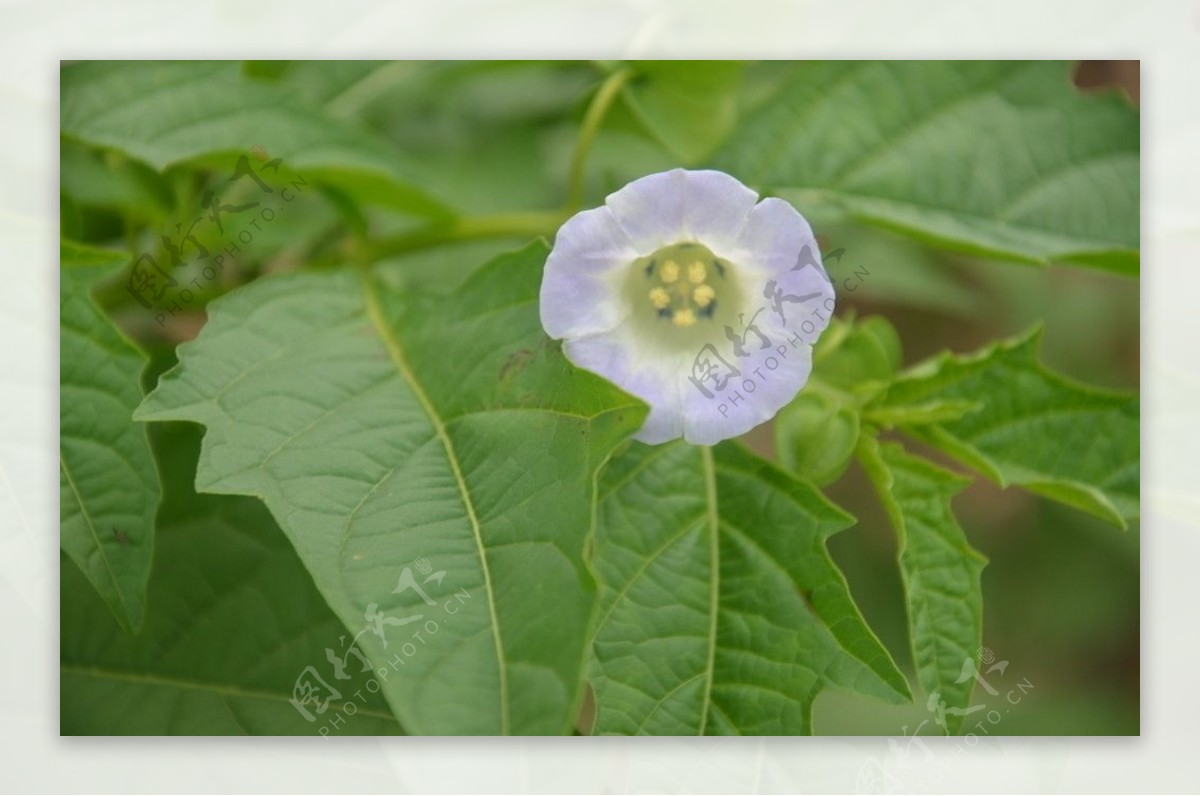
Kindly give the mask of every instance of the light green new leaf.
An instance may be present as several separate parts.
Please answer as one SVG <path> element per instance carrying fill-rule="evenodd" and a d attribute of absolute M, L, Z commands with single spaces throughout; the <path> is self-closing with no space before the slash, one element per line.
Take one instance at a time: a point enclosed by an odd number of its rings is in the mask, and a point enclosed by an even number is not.
<path fill-rule="evenodd" d="M 1139 116 L 1128 102 L 1116 96 L 1087 96 L 1071 85 L 1067 64 L 1048 62 L 832 62 L 800 66 L 789 85 L 742 122 L 713 161 L 715 166 L 804 207 L 830 203 L 861 220 L 964 251 L 1032 263 L 1070 262 L 1135 274 L 1139 267 Z"/>
<path fill-rule="evenodd" d="M 635 117 L 664 145 L 688 163 L 693 163 L 709 155 L 721 142 L 734 126 L 737 116 L 737 89 L 740 84 L 744 63 L 735 61 L 635 61 L 630 64 L 636 73 L 622 90 L 623 99 Z"/>
<path fill-rule="evenodd" d="M 952 511 L 950 500 L 971 482 L 907 452 L 897 444 L 880 445 L 874 437 L 863 437 L 859 450 L 862 463 L 880 495 L 898 535 L 900 568 L 904 584 L 910 637 L 919 682 L 930 698 L 930 704 L 948 734 L 956 734 L 969 710 L 975 679 L 963 676 L 964 666 L 972 662 L 981 645 L 983 600 L 980 577 L 987 560 L 970 546 Z"/>
<path fill-rule="evenodd" d="M 161 170 L 181 163 L 202 163 L 232 170 L 235 158 L 262 146 L 269 158 L 282 158 L 283 167 L 308 179 L 341 188 L 359 199 L 422 215 L 448 215 L 447 207 L 417 186 L 415 165 L 386 141 L 348 121 L 336 119 L 304 101 L 285 86 L 246 76 L 237 62 L 160 61 L 156 62 L 88 62 L 64 66 L 61 76 L 61 133 L 81 141 L 122 151 Z"/>
<path fill-rule="evenodd" d="M 91 286 L 126 263 L 124 254 L 63 242 L 60 251 L 60 544 L 101 595 L 125 630 L 135 632 L 141 626 L 154 543 L 154 513 L 159 500 L 159 484 L 144 427 L 132 421 L 132 413 L 142 399 L 140 380 L 145 358 L 108 320 L 90 298 Z"/>
<path fill-rule="evenodd" d="M 857 446 L 864 404 L 873 402 L 890 382 L 901 363 L 901 347 L 897 332 L 887 320 L 878 315 L 862 319 L 834 320 L 818 342 L 814 354 L 814 371 L 808 383 L 796 398 L 781 410 L 774 423 L 775 443 L 782 465 L 803 479 L 822 487 L 837 480 L 847 468 Z"/>
<path fill-rule="evenodd" d="M 814 354 L 814 372 L 802 392 L 778 413 L 774 425 L 776 449 L 785 468 L 821 487 L 834 481 L 844 472 L 857 447 L 862 424 L 874 427 L 918 426 L 956 420 L 979 408 L 979 402 L 930 398 L 917 404 L 885 405 L 887 391 L 902 363 L 901 343 L 894 327 L 882 316 L 870 316 L 863 319 L 833 320 L 825 335 L 818 341 Z"/>
<path fill-rule="evenodd" d="M 137 414 L 143 420 L 191 420 L 207 427 L 196 481 L 200 491 L 257 495 L 266 502 L 337 615 L 350 628 L 376 627 L 360 641 L 372 661 L 396 668 L 383 689 L 403 726 L 415 734 L 562 733 L 571 726 L 581 702 L 585 646 L 595 598 L 594 582 L 582 559 L 591 528 L 595 470 L 613 447 L 641 426 L 646 407 L 600 379 L 570 366 L 541 330 L 536 304 L 547 247 L 540 242 L 479 269 L 454 295 L 426 300 L 401 294 L 351 270 L 265 279 L 210 305 L 210 321 L 196 340 L 179 348 L 180 365 L 164 376 Z"/>
<path fill-rule="evenodd" d="M 814 380 L 819 386 L 832 388 L 848 399 L 866 399 L 873 396 L 889 383 L 902 364 L 902 352 L 899 336 L 892 324 L 881 316 L 871 316 L 860 320 L 834 320 L 829 329 L 818 341 L 814 350 Z"/>
<path fill-rule="evenodd" d="M 857 445 L 860 428 L 859 415 L 856 409 L 819 392 L 803 392 L 777 414 L 774 422 L 775 442 L 781 463 L 790 471 L 819 486 L 835 482 L 846 469 Z"/>
<path fill-rule="evenodd" d="M 199 447 L 199 429 L 183 424 L 156 424 L 151 430 L 165 482 L 148 610 L 143 631 L 134 639 L 121 632 L 73 564 L 64 559 L 61 568 L 60 721 L 63 735 L 313 735 L 392 734 L 400 732 L 372 678 L 351 655 L 340 680 L 326 655 L 346 656 L 348 634 L 313 586 L 312 580 L 262 503 L 249 497 L 195 496 L 190 484 Z M 313 671 L 332 689 L 321 692 L 324 713 L 314 704 L 293 706 L 298 681 L 316 683 Z"/>
<path fill-rule="evenodd" d="M 1100 390 L 1075 383 L 1046 369 L 1036 356 L 1042 331 L 1037 328 L 1019 338 L 997 344 L 972 355 L 954 356 L 946 353 L 907 372 L 889 388 L 883 407 L 917 405 L 930 401 L 964 401 L 977 403 L 979 408 L 959 418 L 935 424 L 903 426 L 904 431 L 973 467 L 1004 486 L 1014 484 L 1091 513 L 1120 526 L 1139 515 L 1140 465 L 1140 402 L 1136 396 Z"/>
<path fill-rule="evenodd" d="M 607 465 L 602 476 L 594 564 L 602 586 L 601 611 L 595 635 L 591 670 L 597 706 L 595 733 L 670 735 L 721 734 L 765 735 L 810 733 L 812 704 L 820 691 L 833 686 L 896 702 L 911 699 L 906 682 L 858 612 L 843 577 L 826 552 L 825 539 L 853 522 L 812 488 L 729 442 L 712 449 L 675 443 L 652 447 L 637 444 Z"/>

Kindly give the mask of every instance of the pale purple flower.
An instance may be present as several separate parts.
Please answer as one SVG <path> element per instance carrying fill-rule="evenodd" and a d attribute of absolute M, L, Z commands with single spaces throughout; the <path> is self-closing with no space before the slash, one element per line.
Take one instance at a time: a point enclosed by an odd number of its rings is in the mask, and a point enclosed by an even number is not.
<path fill-rule="evenodd" d="M 829 322 L 835 297 L 809 224 L 790 204 L 778 198 L 764 198 L 723 172 L 674 170 L 640 178 L 607 197 L 603 206 L 576 214 L 560 228 L 546 265 L 540 296 L 541 321 L 549 336 L 563 340 L 564 354 L 576 365 L 602 376 L 649 404 L 650 414 L 636 438 L 653 445 L 681 437 L 692 443 L 708 445 L 742 434 L 774 416 L 805 385 L 812 367 L 812 344 Z"/>

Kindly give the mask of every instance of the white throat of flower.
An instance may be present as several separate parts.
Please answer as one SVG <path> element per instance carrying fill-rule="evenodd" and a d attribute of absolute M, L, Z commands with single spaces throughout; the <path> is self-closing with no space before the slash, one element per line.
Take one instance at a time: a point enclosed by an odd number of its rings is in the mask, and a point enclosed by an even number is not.
<path fill-rule="evenodd" d="M 692 350 L 727 325 L 735 325 L 747 298 L 739 278 L 739 266 L 717 255 L 705 245 L 691 240 L 661 247 L 651 255 L 639 258 L 630 264 L 624 278 L 624 295 L 630 306 L 629 318 L 638 341 L 650 346 L 673 350 Z"/>

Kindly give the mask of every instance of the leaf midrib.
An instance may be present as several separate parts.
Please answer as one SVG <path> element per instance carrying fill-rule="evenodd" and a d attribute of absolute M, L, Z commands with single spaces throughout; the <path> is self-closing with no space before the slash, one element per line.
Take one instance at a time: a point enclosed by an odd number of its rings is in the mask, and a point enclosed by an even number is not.
<path fill-rule="evenodd" d="M 365 269 L 360 272 L 368 317 L 394 365 L 425 413 L 443 447 L 470 523 L 480 560 L 496 652 L 501 712 L 501 735 L 510 735 L 510 717 L 506 662 L 496 607 L 496 599 L 480 522 L 454 446 L 445 424 L 409 365 L 404 349 L 386 321 L 371 275 Z"/>
<path fill-rule="evenodd" d="M 969 83 L 963 92 L 955 94 L 911 119 L 898 130 L 889 131 L 886 137 L 867 152 L 861 153 L 830 181 L 832 187 L 844 186 L 854 178 L 888 155 L 934 123 L 960 109 L 963 105 L 984 100 L 994 94 L 997 88 L 1031 67 L 1030 63 L 1010 62 L 1002 66 L 1015 68 L 1006 69 L 980 83 Z"/>
<path fill-rule="evenodd" d="M 861 206 L 853 206 L 855 200 L 865 200 L 927 213 L 940 214 L 952 221 L 974 222 L 1005 230 L 1020 230 L 1046 236 L 1046 242 L 1053 242 L 1064 247 L 1064 251 L 1045 256 L 1026 251 L 1018 254 L 1036 259 L 1040 262 L 1053 257 L 1061 257 L 1095 250 L 1086 247 L 1100 245 L 1120 251 L 1136 252 L 1137 248 L 1127 248 L 1126 242 L 1092 237 L 1034 224 L 1027 219 L 1017 221 L 991 216 L 981 212 L 969 211 L 945 205 L 936 205 L 884 195 L 848 190 L 832 186 L 812 186 L 780 184 L 772 187 L 772 191 L 796 191 L 851 202 L 848 210 L 863 217 L 895 222 L 909 228 L 913 227 L 908 221 L 883 218 L 876 212 Z M 951 234 L 937 231 L 921 230 L 930 234 L 941 235 Z M 995 247 L 990 243 L 978 244 L 990 250 Z"/>
<path fill-rule="evenodd" d="M 118 582 L 94 523 L 69 467 L 60 451 L 60 469 L 65 477 L 90 533 L 104 564 L 104 571 L 113 587 L 115 593 L 125 615 L 121 619 L 121 624 L 131 628 L 133 624 L 133 618 L 121 586 Z"/>

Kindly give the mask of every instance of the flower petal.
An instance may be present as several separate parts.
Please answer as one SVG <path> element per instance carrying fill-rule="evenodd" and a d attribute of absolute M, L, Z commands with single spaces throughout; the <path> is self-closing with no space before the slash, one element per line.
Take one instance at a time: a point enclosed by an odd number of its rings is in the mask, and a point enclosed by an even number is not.
<path fill-rule="evenodd" d="M 657 444 L 679 438 L 683 434 L 682 399 L 681 385 L 674 378 L 680 371 L 678 356 L 664 360 L 643 354 L 639 356 L 637 344 L 622 329 L 564 341 L 564 352 L 567 358 L 577 366 L 602 376 L 649 405 L 650 412 L 643 426 L 634 438 L 649 444 Z"/>
<path fill-rule="evenodd" d="M 601 207 L 576 214 L 559 229 L 545 267 L 539 302 L 542 325 L 550 336 L 556 339 L 592 334 L 613 329 L 624 319 L 628 311 L 619 301 L 619 291 L 614 288 L 613 277 L 637 257 L 625 232 L 608 208 Z"/>
<path fill-rule="evenodd" d="M 772 418 L 793 399 L 807 381 L 812 369 L 812 346 L 804 342 L 798 342 L 775 330 L 764 330 L 772 343 L 764 350 L 755 342 L 747 348 L 747 357 L 730 359 L 740 374 L 730 379 L 723 390 L 711 390 L 713 397 L 708 397 L 689 382 L 683 401 L 684 438 L 693 444 L 710 445 L 745 433 Z"/>
<path fill-rule="evenodd" d="M 735 243 L 758 198 L 756 193 L 728 174 L 710 170 L 690 171 L 676 169 L 639 178 L 606 198 L 606 204 L 632 240 L 640 255 L 645 256 L 660 248 L 686 240 L 698 240 L 721 254 Z"/>
<path fill-rule="evenodd" d="M 738 262 L 743 262 L 762 271 L 769 276 L 790 270 L 799 263 L 814 262 L 816 267 L 823 270 L 820 250 L 810 226 L 800 213 L 786 201 L 771 197 L 763 200 L 752 210 L 747 221 L 741 228 L 736 242 Z M 804 246 L 809 248 L 807 255 L 802 258 Z"/>

